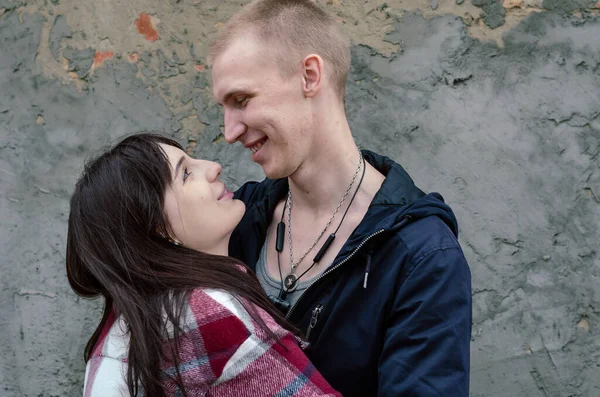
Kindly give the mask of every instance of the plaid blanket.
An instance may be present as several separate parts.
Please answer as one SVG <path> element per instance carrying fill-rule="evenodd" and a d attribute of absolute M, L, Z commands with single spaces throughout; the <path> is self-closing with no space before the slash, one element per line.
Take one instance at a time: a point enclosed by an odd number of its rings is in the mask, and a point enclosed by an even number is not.
<path fill-rule="evenodd" d="M 178 369 L 185 385 L 188 396 L 234 396 L 239 397 L 266 396 L 339 396 L 316 370 L 299 347 L 297 339 L 290 333 L 282 328 L 264 311 L 257 309 L 261 317 L 267 325 L 280 339 L 281 344 L 271 340 L 250 316 L 237 298 L 222 291 L 197 289 L 192 293 L 184 314 L 185 320 L 182 325 L 184 332 L 179 338 L 180 349 Z M 128 396 L 125 378 L 129 340 L 123 318 L 111 316 L 86 366 L 84 397 Z M 164 388 L 168 397 L 181 395 L 172 379 L 177 372 L 173 362 L 166 361 L 161 364 Z M 163 349 L 172 342 L 172 326 L 165 338 Z"/>

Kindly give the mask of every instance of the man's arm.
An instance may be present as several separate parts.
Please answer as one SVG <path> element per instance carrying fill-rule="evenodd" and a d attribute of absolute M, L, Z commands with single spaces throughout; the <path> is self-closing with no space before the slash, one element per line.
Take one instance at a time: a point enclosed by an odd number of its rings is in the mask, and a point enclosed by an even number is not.
<path fill-rule="evenodd" d="M 428 397 L 469 397 L 470 344 L 472 311 L 471 300 L 471 281 L 470 270 L 462 252 L 457 245 L 448 248 L 436 249 L 418 261 L 404 281 L 400 284 L 389 319 L 379 366 L 379 396 Z"/>

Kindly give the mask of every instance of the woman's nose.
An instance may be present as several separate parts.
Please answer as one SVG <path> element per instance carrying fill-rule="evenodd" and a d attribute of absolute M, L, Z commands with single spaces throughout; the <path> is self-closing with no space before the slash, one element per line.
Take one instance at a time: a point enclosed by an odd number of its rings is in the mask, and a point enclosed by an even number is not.
<path fill-rule="evenodd" d="M 209 182 L 213 182 L 217 180 L 221 174 L 222 170 L 222 166 L 219 164 L 215 162 L 210 162 L 210 161 L 206 163 L 208 163 L 207 172 L 207 178 Z"/>

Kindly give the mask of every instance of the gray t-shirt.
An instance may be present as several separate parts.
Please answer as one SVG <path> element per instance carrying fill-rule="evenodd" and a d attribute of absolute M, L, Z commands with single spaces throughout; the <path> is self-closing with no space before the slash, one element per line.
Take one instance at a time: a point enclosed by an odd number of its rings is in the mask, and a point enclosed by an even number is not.
<path fill-rule="evenodd" d="M 268 235 L 261 250 L 259 258 L 256 267 L 256 274 L 261 285 L 266 292 L 268 296 L 272 295 L 278 297 L 282 287 L 282 285 L 278 274 L 276 279 L 272 277 L 268 274 L 267 267 L 267 257 Z M 298 283 L 297 288 L 292 292 L 288 293 L 285 300 L 293 306 L 304 291 L 316 278 L 306 279 L 303 277 Z M 289 269 L 282 269 L 281 270 L 283 278 L 289 273 Z"/>

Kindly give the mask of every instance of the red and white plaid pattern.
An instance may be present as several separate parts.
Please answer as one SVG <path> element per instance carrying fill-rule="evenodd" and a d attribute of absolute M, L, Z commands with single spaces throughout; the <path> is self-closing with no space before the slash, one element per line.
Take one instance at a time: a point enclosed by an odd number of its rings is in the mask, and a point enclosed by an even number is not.
<path fill-rule="evenodd" d="M 178 368 L 189 396 L 233 396 L 240 397 L 263 396 L 339 396 L 316 370 L 301 350 L 295 337 L 281 327 L 261 309 L 256 309 L 270 329 L 277 335 L 284 346 L 270 339 L 267 335 L 250 316 L 238 300 L 231 295 L 221 291 L 197 289 L 192 294 L 185 311 L 184 333 L 179 340 Z M 125 379 L 128 339 L 122 318 L 114 319 L 107 325 L 87 364 L 84 397 L 106 397 L 127 395 Z M 166 361 L 161 366 L 164 377 L 163 384 L 168 396 L 180 396 L 176 384 L 169 378 L 175 376 L 176 369 L 172 362 Z M 167 349 L 172 333 L 165 338 L 163 349 Z"/>

